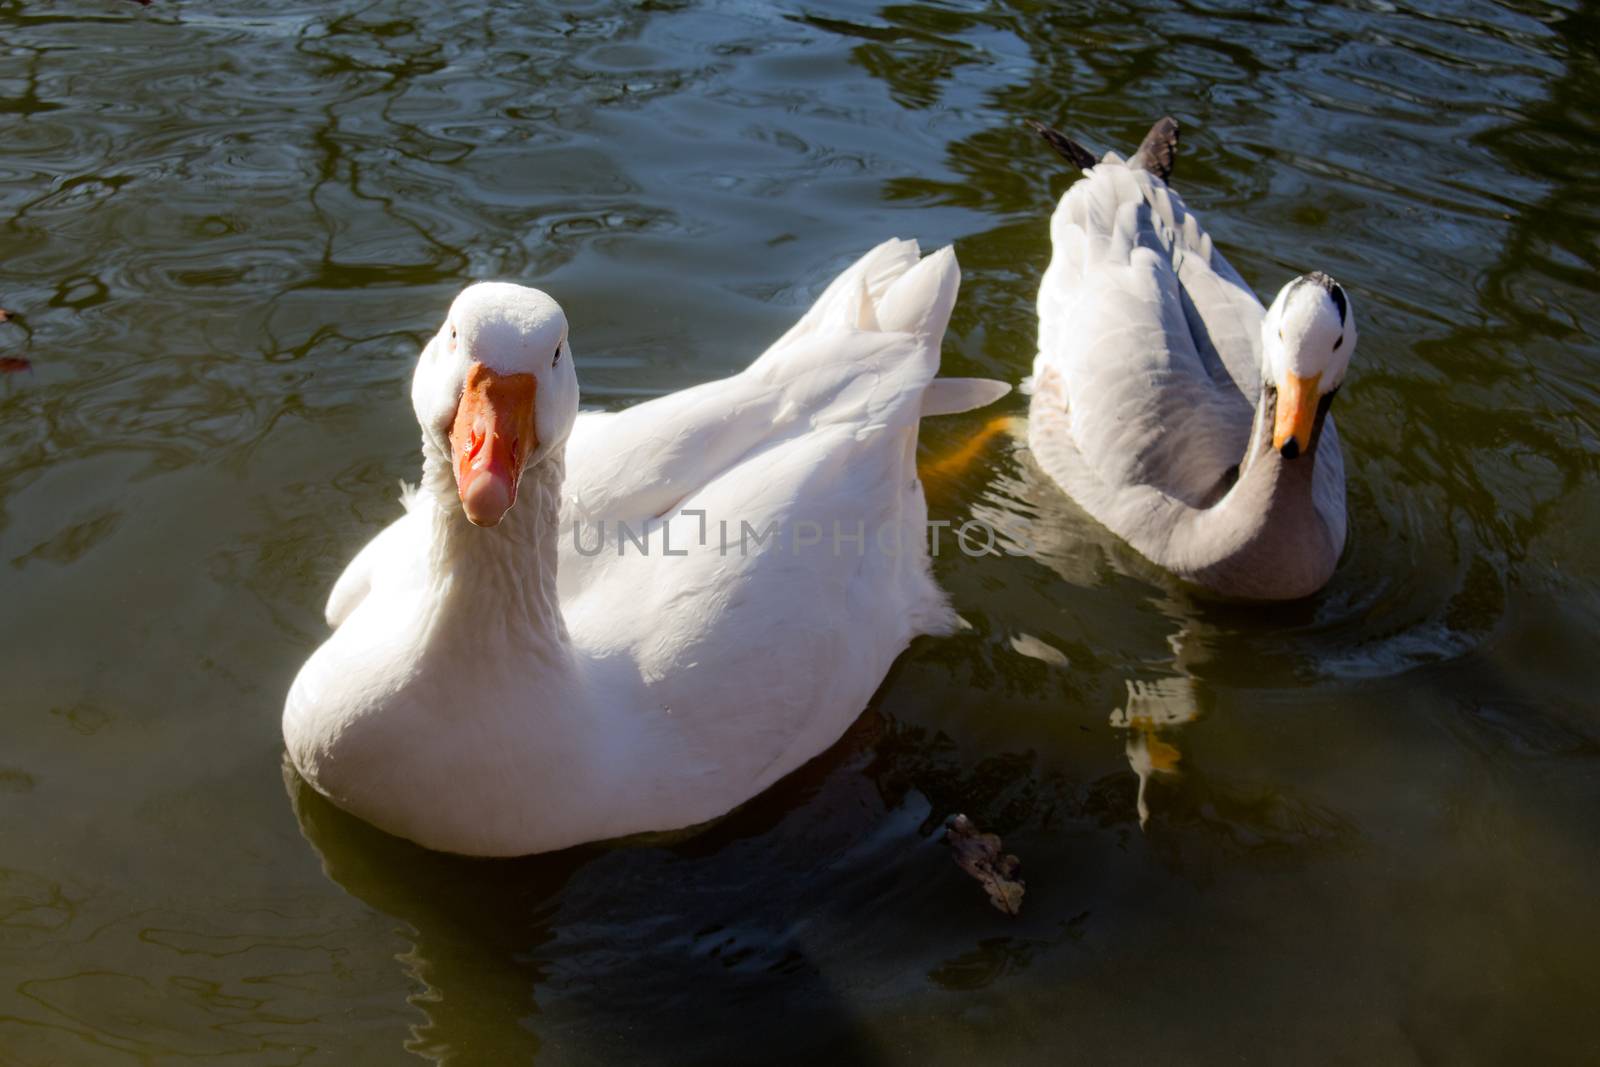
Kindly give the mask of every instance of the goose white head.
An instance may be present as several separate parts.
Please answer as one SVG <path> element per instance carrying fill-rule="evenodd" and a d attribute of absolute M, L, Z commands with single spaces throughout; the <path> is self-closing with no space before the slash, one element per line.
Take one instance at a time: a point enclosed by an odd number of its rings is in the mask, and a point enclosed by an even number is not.
<path fill-rule="evenodd" d="M 1272 447 L 1288 460 L 1313 453 L 1333 397 L 1342 383 L 1358 338 L 1353 310 L 1344 288 L 1325 274 L 1315 272 L 1296 278 L 1282 288 L 1263 320 L 1263 368 L 1265 385 L 1276 389 L 1277 396 Z"/>
<path fill-rule="evenodd" d="M 559 305 L 542 291 L 508 283 L 477 283 L 464 290 L 453 303 L 442 327 L 423 350 L 412 383 L 413 408 L 428 440 L 443 455 L 449 455 L 463 512 L 475 526 L 495 526 L 514 505 L 523 471 L 562 450 L 578 411 L 578 387 L 569 345 L 567 320 Z"/>

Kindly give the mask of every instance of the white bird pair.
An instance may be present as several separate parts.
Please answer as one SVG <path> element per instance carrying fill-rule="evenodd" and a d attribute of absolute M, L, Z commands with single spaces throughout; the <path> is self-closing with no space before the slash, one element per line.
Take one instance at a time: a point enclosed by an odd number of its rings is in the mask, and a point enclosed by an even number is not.
<path fill-rule="evenodd" d="M 950 248 L 920 259 L 915 242 L 887 241 L 835 279 L 800 322 L 741 373 L 615 413 L 579 415 L 575 362 L 562 309 L 541 291 L 495 282 L 466 288 L 419 359 L 411 395 L 423 437 L 424 473 L 402 516 L 364 547 L 334 586 L 326 611 L 334 632 L 303 667 L 288 694 L 283 724 L 288 753 L 301 776 L 337 804 L 389 831 L 436 849 L 479 855 L 519 855 L 645 831 L 684 828 L 722 815 L 822 751 L 844 732 L 915 635 L 949 633 L 958 621 L 929 573 L 926 506 L 915 465 L 919 419 L 986 405 L 1008 391 L 999 381 L 934 378 L 960 275 Z M 1094 514 L 1153 560 L 1214 589 L 1271 597 L 1309 592 L 1326 578 L 1343 539 L 1342 469 L 1326 406 L 1355 340 L 1343 292 L 1318 276 L 1289 285 L 1264 320 L 1280 339 L 1261 348 L 1248 331 L 1264 313 L 1141 154 L 1128 165 L 1109 155 L 1064 197 L 1052 228 L 1057 255 L 1044 279 L 1030 442 L 1045 467 Z M 1332 326 L 1320 304 L 1339 303 Z"/>

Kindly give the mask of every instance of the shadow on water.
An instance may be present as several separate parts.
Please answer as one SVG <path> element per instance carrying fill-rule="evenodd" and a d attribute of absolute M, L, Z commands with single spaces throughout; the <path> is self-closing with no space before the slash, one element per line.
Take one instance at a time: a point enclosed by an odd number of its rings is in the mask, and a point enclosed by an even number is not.
<path fill-rule="evenodd" d="M 541 1046 L 532 1024 L 536 1014 L 533 994 L 545 976 L 535 953 L 552 938 L 547 919 L 561 890 L 584 856 L 575 852 L 515 861 L 476 861 L 430 852 L 385 834 L 344 813 L 311 790 L 285 765 L 285 782 L 303 833 L 320 855 L 326 875 L 362 902 L 405 923 L 413 947 L 396 960 L 421 988 L 409 1001 L 426 1016 L 426 1024 L 414 1027 L 407 1051 L 443 1063 L 460 1056 L 468 1063 L 494 1057 L 529 1062 Z"/>
<path fill-rule="evenodd" d="M 870 744 L 882 721 L 869 713 L 837 746 L 748 805 L 698 831 L 653 835 L 522 859 L 480 860 L 432 853 L 380 832 L 333 807 L 285 767 L 285 781 L 306 838 L 322 858 L 326 874 L 353 896 L 404 923 L 412 948 L 397 961 L 422 987 L 410 1000 L 425 1016 L 407 1050 L 443 1063 L 526 1061 L 543 1048 L 580 1061 L 726 1058 L 778 1043 L 786 1060 L 799 1060 L 825 1047 L 859 1062 L 878 1062 L 872 1042 L 859 1032 L 855 1008 L 814 957 L 809 928 L 843 922 L 883 885 L 879 866 L 907 847 L 927 854 L 927 832 L 898 812 L 872 787 Z M 683 1001 L 669 1018 L 656 1014 L 660 1003 Z M 776 1024 L 770 1012 L 782 1000 L 788 1020 Z"/>

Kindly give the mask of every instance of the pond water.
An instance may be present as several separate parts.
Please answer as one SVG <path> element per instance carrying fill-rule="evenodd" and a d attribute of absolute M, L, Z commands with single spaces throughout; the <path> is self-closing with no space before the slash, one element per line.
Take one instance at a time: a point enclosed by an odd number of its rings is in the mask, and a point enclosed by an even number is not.
<path fill-rule="evenodd" d="M 1594 644 L 1600 604 L 1600 4 L 1151 0 L 1135 4 L 672 0 L 537 4 L 0 2 L 0 357 L 32 364 L 0 378 L 0 1059 L 4 1064 L 688 1062 L 1489 1062 L 1600 1057 L 1592 1013 L 1600 990 L 1600 726 Z M 429 854 L 345 817 L 283 774 L 278 719 L 288 681 L 323 634 L 321 602 L 346 559 L 397 511 L 397 482 L 419 466 L 406 385 L 418 346 L 468 278 L 537 283 L 568 309 L 587 404 L 612 409 L 737 370 L 789 324 L 839 267 L 886 236 L 955 243 L 966 280 L 945 353 L 946 373 L 1021 379 L 1033 359 L 1035 289 L 1049 253 L 1045 221 L 1068 176 L 1021 120 L 1049 119 L 1099 149 L 1128 149 L 1163 112 L 1185 125 L 1175 184 L 1258 292 L 1317 267 L 1346 283 L 1361 318 L 1361 345 L 1336 410 L 1350 474 L 1351 542 L 1331 587 L 1307 603 L 1261 610 L 1197 599 L 1099 530 L 1043 480 L 1017 436 L 1027 401 L 927 424 L 922 448 L 934 517 L 989 520 L 1022 555 L 942 555 L 936 568 L 970 630 L 913 646 L 844 741 L 702 834 L 489 863 Z M 1028 879 L 1020 918 L 992 911 L 939 839 L 956 811 L 1001 834 Z M 944 460 L 989 431 L 969 460 Z"/>

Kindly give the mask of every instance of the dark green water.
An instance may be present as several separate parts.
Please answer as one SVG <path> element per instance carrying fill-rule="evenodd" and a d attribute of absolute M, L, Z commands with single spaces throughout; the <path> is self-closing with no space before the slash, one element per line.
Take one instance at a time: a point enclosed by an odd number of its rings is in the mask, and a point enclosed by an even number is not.
<path fill-rule="evenodd" d="M 0 356 L 30 359 L 32 372 L 0 375 L 0 1064 L 99 1064 L 687 1063 L 845 1058 L 866 1063 L 1490 1063 L 1596 1059 L 1600 969 L 1600 543 L 1600 5 L 1186 2 L 1099 5 L 809 2 L 246 4 L 65 0 L 0 3 L 0 307 Z M 286 684 L 322 634 L 322 597 L 350 554 L 396 512 L 396 482 L 418 466 L 406 384 L 419 342 L 468 278 L 505 277 L 546 287 L 572 319 L 587 403 L 613 408 L 732 371 L 762 349 L 846 261 L 888 235 L 956 244 L 966 275 L 946 372 L 1020 379 L 1034 355 L 1033 294 L 1049 253 L 1044 222 L 1066 178 L 1019 120 L 1036 115 L 1123 150 L 1168 110 L 1187 130 L 1176 182 L 1236 266 L 1264 293 L 1314 267 L 1346 282 L 1361 317 L 1361 344 L 1337 409 L 1350 474 L 1351 546 L 1329 590 L 1306 605 L 1253 611 L 1197 601 L 1093 527 L 1039 477 L 1014 435 L 994 436 L 964 470 L 927 477 L 936 518 L 982 517 L 1036 548 L 1031 558 L 942 556 L 938 569 L 972 631 L 912 648 L 846 740 L 754 803 L 693 839 L 487 864 L 431 855 L 367 829 L 283 780 L 277 721 Z M 955 810 L 1004 835 L 1029 880 L 1021 918 L 993 913 L 937 840 Z M 986 425 L 982 412 L 928 426 L 930 465 Z M 1140 829 L 1136 766 L 1172 762 L 1149 779 Z"/>

